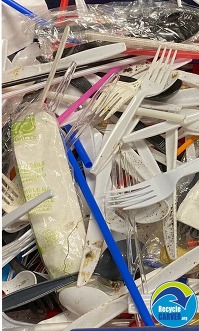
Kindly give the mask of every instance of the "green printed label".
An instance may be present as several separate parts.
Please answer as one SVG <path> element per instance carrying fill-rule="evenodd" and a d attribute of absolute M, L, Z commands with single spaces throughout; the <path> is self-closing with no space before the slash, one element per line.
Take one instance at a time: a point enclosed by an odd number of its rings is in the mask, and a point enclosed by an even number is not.
<path fill-rule="evenodd" d="M 12 126 L 11 132 L 13 140 L 16 142 L 21 141 L 26 141 L 35 140 L 36 138 L 35 132 L 36 128 L 36 124 L 35 117 L 34 115 L 28 115 L 23 119 L 15 122 Z"/>

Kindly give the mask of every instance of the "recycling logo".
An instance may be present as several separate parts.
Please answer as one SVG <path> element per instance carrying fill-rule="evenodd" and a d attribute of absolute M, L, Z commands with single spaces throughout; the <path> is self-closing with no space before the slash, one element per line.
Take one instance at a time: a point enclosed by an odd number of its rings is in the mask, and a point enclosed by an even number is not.
<path fill-rule="evenodd" d="M 154 292 L 151 299 L 151 311 L 156 320 L 161 324 L 167 327 L 174 328 L 182 327 L 190 322 L 193 318 L 196 313 L 197 309 L 197 305 L 198 305 L 196 296 L 192 289 L 188 286 L 183 283 L 175 281 L 176 282 L 167 282 L 158 287 Z"/>

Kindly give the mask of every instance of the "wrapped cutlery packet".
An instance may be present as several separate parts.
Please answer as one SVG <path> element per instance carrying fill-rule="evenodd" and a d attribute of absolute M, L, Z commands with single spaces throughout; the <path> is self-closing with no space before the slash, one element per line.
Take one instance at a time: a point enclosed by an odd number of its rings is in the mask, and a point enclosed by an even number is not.
<path fill-rule="evenodd" d="M 32 104 L 29 108 L 28 114 L 18 119 L 13 123 L 11 131 L 12 135 L 13 147 L 15 154 L 19 173 L 22 183 L 26 200 L 32 199 L 48 189 L 52 189 L 55 193 L 54 197 L 44 202 L 30 212 L 30 220 L 36 239 L 39 251 L 42 257 L 50 277 L 55 278 L 78 271 L 81 261 L 85 237 L 84 223 L 69 166 L 60 134 L 56 119 L 43 109 L 39 112 L 34 112 L 32 107 L 36 108 L 36 104 Z"/>

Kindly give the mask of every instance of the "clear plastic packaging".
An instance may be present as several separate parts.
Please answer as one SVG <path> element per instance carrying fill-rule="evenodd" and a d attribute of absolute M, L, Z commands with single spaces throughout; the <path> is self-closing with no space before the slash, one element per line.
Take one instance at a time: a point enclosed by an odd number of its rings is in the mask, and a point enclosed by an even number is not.
<path fill-rule="evenodd" d="M 52 52 L 56 50 L 57 44 L 63 31 L 64 25 L 69 25 L 71 32 L 68 42 L 74 44 L 87 42 L 88 38 L 84 36 L 84 33 L 89 31 L 120 36 L 124 36 L 179 43 L 189 43 L 196 42 L 199 36 L 199 9 L 184 4 L 180 9 L 174 1 L 143 1 L 140 5 L 138 1 L 130 2 L 112 2 L 107 4 L 87 5 L 88 11 L 79 11 L 73 6 L 69 6 L 67 11 L 54 10 L 50 11 L 51 18 L 49 21 L 49 28 L 37 23 L 35 30 L 38 37 L 45 58 L 52 59 Z"/>
<path fill-rule="evenodd" d="M 78 271 L 80 265 L 85 236 L 85 231 L 81 211 L 67 159 L 57 123 L 56 119 L 46 111 L 45 107 L 40 112 L 34 112 L 37 108 L 37 103 L 33 103 L 23 111 L 17 121 L 14 121 L 11 129 L 13 146 L 13 150 L 15 154 L 17 165 L 25 196 L 27 201 L 37 196 L 50 188 L 55 192 L 54 198 L 45 201 L 29 213 L 31 223 L 36 239 L 39 251 L 48 272 L 52 278 L 57 278 Z"/>

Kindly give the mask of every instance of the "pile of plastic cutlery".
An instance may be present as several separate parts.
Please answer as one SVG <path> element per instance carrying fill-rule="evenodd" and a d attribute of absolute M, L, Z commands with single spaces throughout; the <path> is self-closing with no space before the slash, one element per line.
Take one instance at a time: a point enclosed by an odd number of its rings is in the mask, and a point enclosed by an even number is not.
<path fill-rule="evenodd" d="M 150 305 L 151 295 L 157 287 L 167 281 L 174 281 L 183 277 L 199 299 L 199 197 L 198 175 L 199 171 L 199 76 L 185 70 L 191 67 L 191 60 L 179 59 L 177 50 L 171 49 L 164 43 L 157 48 L 154 56 L 125 56 L 126 43 L 108 43 L 61 58 L 70 30 L 68 26 L 64 31 L 53 65 L 49 63 L 33 65 L 29 62 L 16 72 L 16 68 L 3 71 L 3 99 L 7 101 L 3 107 L 4 115 L 11 115 L 11 122 L 3 122 L 3 148 L 13 156 L 4 164 L 2 193 L 4 214 L 2 219 L 4 295 L 3 302 L 3 328 L 14 327 L 18 330 L 70 330 L 78 328 L 98 328 L 121 317 L 124 312 L 129 312 L 129 323 L 139 318 L 145 326 L 154 326 Z M 38 306 L 39 325 L 34 325 L 10 318 L 13 309 L 23 311 L 25 302 L 31 310 L 31 304 L 41 299 L 44 303 L 53 292 L 56 300 L 50 308 L 55 316 L 50 318 L 46 312 L 50 305 L 43 306 L 43 316 Z M 16 257 L 28 271 L 23 271 L 15 278 L 15 271 L 8 264 Z M 47 280 L 38 284 L 35 280 L 35 273 L 41 274 Z M 23 284 L 16 294 L 17 277 Z M 45 76 L 45 83 L 38 81 L 39 74 Z M 117 270 L 119 276 L 113 278 L 113 270 Z M 62 69 L 65 75 L 55 77 Z M 19 102 L 14 102 L 14 96 L 19 96 Z M 7 138 L 9 128 L 10 140 Z M 20 63 L 20 52 L 17 59 Z M 198 320 L 199 307 L 196 316 Z"/>

